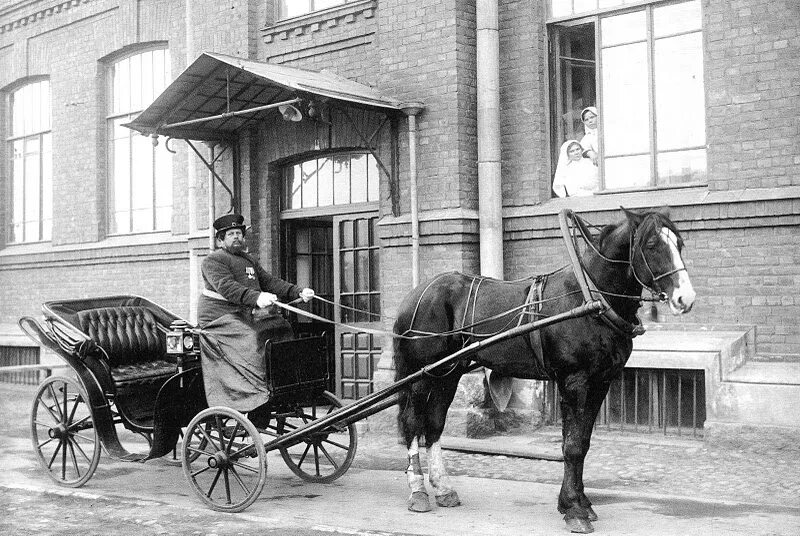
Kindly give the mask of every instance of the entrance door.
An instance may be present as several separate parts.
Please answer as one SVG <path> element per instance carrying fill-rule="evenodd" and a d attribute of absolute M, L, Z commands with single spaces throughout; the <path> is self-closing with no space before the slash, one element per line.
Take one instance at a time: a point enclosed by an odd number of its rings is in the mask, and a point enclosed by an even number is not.
<path fill-rule="evenodd" d="M 373 392 L 373 374 L 381 355 L 381 341 L 379 336 L 359 331 L 359 327 L 378 329 L 384 328 L 379 318 L 381 313 L 379 267 L 379 252 L 377 236 L 377 214 L 369 213 L 358 215 L 336 216 L 333 220 L 334 266 L 334 293 L 340 306 L 334 309 L 334 319 L 353 328 L 337 325 L 335 329 L 336 389 L 338 395 L 345 399 L 357 399 Z"/>

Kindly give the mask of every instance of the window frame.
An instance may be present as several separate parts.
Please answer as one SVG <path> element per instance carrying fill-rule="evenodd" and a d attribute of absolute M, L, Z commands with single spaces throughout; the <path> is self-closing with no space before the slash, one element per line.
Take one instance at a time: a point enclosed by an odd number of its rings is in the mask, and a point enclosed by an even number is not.
<path fill-rule="evenodd" d="M 708 186 L 708 163 L 707 159 L 708 141 L 708 122 L 704 119 L 704 144 L 659 151 L 657 146 L 658 126 L 656 92 L 655 48 L 657 40 L 699 33 L 701 37 L 700 44 L 700 56 L 703 63 L 703 108 L 707 109 L 707 93 L 705 89 L 705 51 L 702 2 L 698 0 L 645 0 L 634 4 L 624 4 L 561 17 L 551 17 L 553 3 L 548 1 L 546 25 L 550 49 L 548 55 L 548 77 L 549 121 L 555 122 L 563 107 L 560 44 L 560 29 L 590 24 L 594 25 L 595 43 L 595 84 L 596 106 L 603 102 L 603 71 L 605 67 L 602 58 L 603 47 L 601 21 L 607 17 L 639 12 L 645 12 L 645 37 L 613 44 L 605 49 L 641 41 L 646 45 L 646 55 L 648 106 L 648 153 L 630 152 L 631 155 L 647 154 L 650 160 L 648 185 L 606 188 L 606 154 L 603 146 L 605 114 L 601 112 L 598 118 L 598 141 L 600 148 L 600 165 L 598 171 L 600 189 L 595 195 L 704 186 Z M 699 181 L 689 181 L 677 183 L 659 183 L 658 164 L 659 155 L 701 149 L 706 151 L 706 179 Z M 678 31 L 655 37 L 653 10 L 664 6 L 684 4 L 692 1 L 698 1 L 700 9 L 700 23 L 697 29 Z M 561 125 L 549 128 L 551 164 L 550 177 L 551 183 L 557 160 L 558 149 L 563 140 L 558 141 Z M 625 156 L 622 152 L 613 157 Z"/>
<path fill-rule="evenodd" d="M 108 58 L 106 64 L 106 82 L 105 89 L 107 97 L 105 121 L 107 165 L 106 213 L 107 217 L 106 231 L 108 236 L 125 236 L 134 234 L 163 232 L 172 230 L 172 217 L 174 213 L 174 196 L 172 190 L 174 177 L 172 158 L 164 144 L 152 145 L 152 149 L 148 152 L 150 169 L 145 171 L 150 177 L 152 192 L 149 207 L 151 214 L 150 223 L 144 230 L 136 225 L 134 218 L 135 209 L 133 195 L 136 185 L 137 165 L 135 158 L 137 139 L 144 137 L 138 132 L 130 130 L 125 138 L 117 138 L 115 133 L 119 127 L 119 123 L 131 121 L 150 105 L 172 81 L 172 60 L 169 46 L 165 41 L 140 46 Z M 115 74 L 117 66 L 136 57 L 141 61 L 142 56 L 157 51 L 163 51 L 163 83 L 160 89 L 153 82 L 151 100 L 145 102 L 140 94 L 138 106 L 134 109 L 130 103 L 123 109 L 117 109 L 117 88 Z M 121 230 L 117 226 L 117 217 L 115 191 L 117 179 L 116 170 L 117 159 L 116 142 L 127 138 L 127 199 L 127 226 Z M 159 158 L 167 158 L 166 170 L 169 169 L 168 204 L 158 205 L 159 182 L 166 180 L 158 177 Z M 144 88 L 141 79 L 135 89 L 141 92 Z M 166 209 L 166 216 L 159 217 L 159 209 Z M 134 87 L 130 83 L 126 87 L 129 96 Z M 150 81 L 156 73 L 155 68 L 151 68 Z M 159 225 L 161 218 L 166 222 Z"/>
<path fill-rule="evenodd" d="M 347 4 L 358 2 L 363 0 L 340 0 L 340 2 L 336 4 L 321 8 L 315 8 L 315 4 L 320 0 L 303 0 L 307 5 L 307 11 L 296 15 L 286 16 L 282 15 L 286 3 L 290 1 L 300 3 L 301 0 L 277 0 L 275 3 L 275 21 L 279 23 L 297 18 L 299 18 L 329 10 L 337 9 Z"/>
<path fill-rule="evenodd" d="M 8 245 L 26 244 L 52 241 L 53 217 L 53 196 L 52 185 L 53 177 L 52 154 L 52 92 L 49 77 L 33 77 L 20 82 L 7 92 L 6 99 L 8 110 L 8 135 L 5 140 L 7 150 L 8 184 L 4 190 L 8 193 L 8 200 L 5 204 L 7 227 L 5 234 L 5 240 Z M 46 85 L 46 99 L 41 99 L 41 89 L 37 89 L 40 96 L 38 104 L 40 123 L 30 130 L 22 129 L 16 132 L 15 118 L 24 119 L 27 109 L 15 113 L 16 98 L 25 90 L 41 84 Z M 26 210 L 28 198 L 27 147 L 34 139 L 38 145 L 37 158 L 37 176 L 38 188 L 35 195 L 37 199 L 37 220 L 27 220 Z M 16 191 L 14 145 L 22 142 L 22 199 L 21 204 L 23 215 L 19 223 L 15 219 Z M 28 238 L 28 224 L 38 222 L 35 238 Z M 17 237 L 15 230 L 17 223 L 21 225 L 21 238 Z M 47 112 L 46 124 L 41 122 L 42 112 Z M 25 107 L 32 97 L 26 96 Z M 45 151 L 44 147 L 49 147 L 49 151 Z"/>

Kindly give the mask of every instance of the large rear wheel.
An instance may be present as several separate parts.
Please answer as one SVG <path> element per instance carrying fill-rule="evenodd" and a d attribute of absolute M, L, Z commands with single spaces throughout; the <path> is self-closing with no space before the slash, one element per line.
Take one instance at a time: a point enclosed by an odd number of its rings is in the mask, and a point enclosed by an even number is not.
<path fill-rule="evenodd" d="M 317 432 L 301 436 L 295 444 L 278 448 L 286 464 L 294 473 L 305 481 L 323 483 L 328 483 L 337 479 L 349 469 L 355 455 L 357 446 L 357 430 L 355 424 L 344 425 L 335 423 Z M 316 402 L 297 406 L 288 411 L 275 414 L 278 436 L 291 432 L 308 423 L 325 416 L 343 405 L 341 401 L 330 392 L 324 391 Z"/>
<path fill-rule="evenodd" d="M 223 407 L 213 407 L 202 411 L 191 421 L 186 429 L 182 445 L 182 462 L 184 473 L 198 497 L 214 510 L 226 512 L 241 512 L 258 498 L 265 484 L 267 463 L 262 440 L 257 430 L 242 414 L 232 409 Z"/>
<path fill-rule="evenodd" d="M 99 462 L 101 449 L 98 433 L 94 427 L 92 415 L 83 386 L 75 379 L 58 376 L 52 376 L 43 381 L 37 390 L 32 408 L 30 425 L 33 446 L 40 463 L 50 477 L 59 484 L 70 487 L 79 487 L 86 483 L 93 475 Z"/>

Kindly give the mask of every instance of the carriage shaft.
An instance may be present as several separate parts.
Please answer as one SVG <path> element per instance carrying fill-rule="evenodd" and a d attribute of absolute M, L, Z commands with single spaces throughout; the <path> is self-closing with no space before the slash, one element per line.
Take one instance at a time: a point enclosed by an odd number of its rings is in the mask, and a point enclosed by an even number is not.
<path fill-rule="evenodd" d="M 298 437 L 316 432 L 332 424 L 353 422 L 394 405 L 395 400 L 391 403 L 377 404 L 398 392 L 410 383 L 414 383 L 438 368 L 474 354 L 488 346 L 567 320 L 601 312 L 605 308 L 601 302 L 595 300 L 561 313 L 526 324 L 521 325 L 471 344 L 456 352 L 437 361 L 402 379 L 351 404 L 345 406 L 269 442 L 264 445 L 266 452 L 294 442 Z"/>

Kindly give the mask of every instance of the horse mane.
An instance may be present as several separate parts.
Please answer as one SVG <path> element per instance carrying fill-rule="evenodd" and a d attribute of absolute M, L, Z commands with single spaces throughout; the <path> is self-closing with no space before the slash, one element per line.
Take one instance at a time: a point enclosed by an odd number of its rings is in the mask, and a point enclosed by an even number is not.
<path fill-rule="evenodd" d="M 637 227 L 630 229 L 630 234 L 637 230 L 635 246 L 640 244 L 656 234 L 662 227 L 666 228 L 674 233 L 678 241 L 678 249 L 681 250 L 683 246 L 683 240 L 678 230 L 673 222 L 669 219 L 668 215 L 659 211 L 636 212 L 635 214 L 642 219 Z M 602 250 L 603 245 L 613 232 L 627 224 L 630 220 L 626 219 L 620 222 L 604 226 L 601 230 L 596 240 L 596 245 L 599 250 Z"/>

